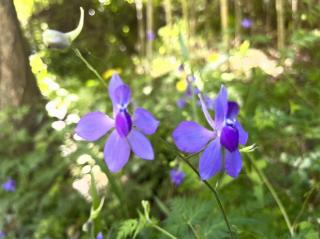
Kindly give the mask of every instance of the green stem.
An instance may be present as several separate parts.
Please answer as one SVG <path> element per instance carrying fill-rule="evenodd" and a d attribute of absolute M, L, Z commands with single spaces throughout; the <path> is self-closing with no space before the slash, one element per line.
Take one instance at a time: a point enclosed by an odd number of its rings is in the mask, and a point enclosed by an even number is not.
<path fill-rule="evenodd" d="M 263 172 L 259 169 L 255 162 L 250 155 L 248 153 L 250 161 L 254 169 L 255 169 L 259 176 L 261 180 L 266 186 L 270 192 L 272 196 L 276 202 L 283 216 L 291 236 L 292 238 L 294 235 L 294 231 L 291 223 L 285 208 L 282 203 L 275 190 L 270 182 Z"/>
<path fill-rule="evenodd" d="M 317 184 L 315 184 L 309 191 L 307 194 L 307 195 L 300 210 L 295 219 L 293 223 L 293 229 L 296 229 L 298 222 L 299 219 L 303 213 L 311 196 L 316 189 L 318 189 L 319 185 Z"/>
<path fill-rule="evenodd" d="M 128 212 L 123 193 L 120 187 L 116 182 L 113 175 L 110 172 L 105 166 L 102 161 L 98 160 L 96 160 L 97 163 L 106 175 L 108 179 L 108 183 L 110 184 L 111 189 L 115 194 L 119 201 L 120 202 L 122 211 L 124 216 L 128 217 Z"/>
<path fill-rule="evenodd" d="M 95 231 L 94 227 L 94 223 L 92 220 L 90 228 L 90 234 L 92 239 L 95 239 L 95 232 L 93 231 Z"/>
<path fill-rule="evenodd" d="M 107 89 L 108 87 L 108 86 L 105 82 L 101 76 L 93 66 L 85 59 L 81 53 L 77 48 L 73 48 L 73 50 L 76 55 L 87 67 L 101 82 Z"/>
<path fill-rule="evenodd" d="M 157 230 L 168 237 L 172 239 L 178 239 L 178 238 L 174 236 L 170 233 L 162 228 L 155 224 L 152 224 L 151 227 L 155 228 Z"/>
<path fill-rule="evenodd" d="M 228 229 L 230 234 L 230 238 L 234 239 L 232 229 L 223 206 L 222 203 L 222 202 L 217 191 L 213 188 L 207 180 L 203 180 L 204 183 L 209 189 L 213 194 L 217 202 L 224 219 L 226 225 Z M 185 158 L 179 154 L 177 155 L 186 163 L 187 163 L 190 168 L 200 177 L 200 175 L 197 169 Z"/>
<path fill-rule="evenodd" d="M 220 210 L 222 214 L 226 225 L 228 229 L 230 234 L 230 238 L 232 239 L 234 238 L 233 235 L 232 229 L 223 206 L 220 198 L 218 193 L 215 188 L 214 188 L 210 185 L 208 181 L 204 180 L 203 181 L 203 182 L 209 189 L 213 194 L 218 204 Z M 172 146 L 167 142 L 164 139 L 160 138 L 163 142 L 171 148 L 175 150 L 179 158 L 183 160 L 194 172 L 195 173 L 200 177 L 200 175 L 198 171 L 188 160 L 190 158 L 194 156 L 199 153 L 189 155 L 185 157 Z"/>
<path fill-rule="evenodd" d="M 196 239 L 200 239 L 200 238 L 192 224 L 189 222 L 187 224 L 190 228 L 193 234 Z"/>

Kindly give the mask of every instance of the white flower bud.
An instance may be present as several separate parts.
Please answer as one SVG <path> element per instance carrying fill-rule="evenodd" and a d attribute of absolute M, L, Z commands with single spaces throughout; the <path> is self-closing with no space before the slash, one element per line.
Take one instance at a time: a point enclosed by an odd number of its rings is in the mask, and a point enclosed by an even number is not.
<path fill-rule="evenodd" d="M 46 47 L 51 48 L 60 49 L 64 49 L 70 46 L 73 41 L 77 38 L 81 31 L 83 27 L 84 21 L 84 11 L 82 7 L 80 7 L 80 17 L 78 25 L 75 29 L 69 32 L 65 33 L 56 30 L 48 29 L 43 32 L 42 37 L 44 43 Z"/>

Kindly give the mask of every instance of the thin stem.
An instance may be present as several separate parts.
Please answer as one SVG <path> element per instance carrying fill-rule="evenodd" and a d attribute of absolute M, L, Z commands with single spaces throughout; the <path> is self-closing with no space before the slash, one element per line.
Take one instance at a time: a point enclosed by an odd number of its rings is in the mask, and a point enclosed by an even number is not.
<path fill-rule="evenodd" d="M 318 189 L 319 185 L 317 184 L 315 184 L 309 191 L 304 201 L 302 206 L 293 223 L 293 228 L 294 230 L 297 226 L 299 218 L 300 218 L 304 211 L 311 196 L 316 189 Z"/>
<path fill-rule="evenodd" d="M 272 196 L 276 202 L 283 216 L 288 228 L 289 232 L 292 238 L 294 235 L 294 231 L 292 225 L 285 208 L 282 203 L 275 190 L 270 182 L 263 172 L 258 168 L 255 162 L 250 155 L 248 153 L 250 161 L 251 162 L 254 169 L 255 169 L 263 183 L 264 183 L 270 192 Z"/>
<path fill-rule="evenodd" d="M 101 82 L 107 89 L 108 87 L 108 86 L 105 82 L 101 76 L 93 66 L 85 59 L 81 53 L 77 48 L 73 48 L 73 50 L 77 57 L 84 63 L 85 63 L 85 64 L 90 71 L 94 73 L 94 74 Z"/>
<path fill-rule="evenodd" d="M 90 230 L 90 235 L 92 239 L 95 239 L 95 232 L 93 231 L 95 231 L 94 227 L 94 223 L 92 220 Z"/>
<path fill-rule="evenodd" d="M 193 234 L 196 239 L 200 239 L 199 235 L 198 235 L 196 230 L 190 222 L 187 222 L 187 224 L 190 228 Z"/>
<path fill-rule="evenodd" d="M 96 160 L 97 163 L 106 175 L 108 179 L 108 182 L 111 188 L 111 189 L 115 194 L 119 201 L 122 206 L 121 205 L 122 212 L 124 216 L 128 217 L 128 214 L 127 205 L 125 202 L 125 198 L 122 191 L 120 187 L 117 183 L 112 174 L 105 166 L 101 160 Z"/>
<path fill-rule="evenodd" d="M 172 239 L 178 239 L 178 238 L 174 236 L 170 233 L 164 229 L 155 224 L 152 224 L 151 227 L 155 228 L 157 230 L 168 237 Z"/>
<path fill-rule="evenodd" d="M 232 239 L 234 238 L 233 235 L 232 229 L 224 209 L 220 198 L 216 189 L 211 186 L 208 181 L 204 180 L 203 181 L 204 183 L 209 189 L 213 194 L 218 204 L 220 210 L 223 215 L 224 220 L 226 225 L 228 229 L 230 234 L 230 238 Z M 172 146 L 167 142 L 164 139 L 160 138 L 160 139 L 173 149 L 176 151 L 178 157 L 184 161 L 194 172 L 195 173 L 200 177 L 200 175 L 198 171 L 188 160 L 190 158 L 198 154 L 199 153 L 189 155 L 185 157 Z"/>
<path fill-rule="evenodd" d="M 218 193 L 215 188 L 214 188 L 210 185 L 208 181 L 204 180 L 203 181 L 204 183 L 209 189 L 213 194 L 214 195 L 224 219 L 226 225 L 228 229 L 230 234 L 230 238 L 234 238 L 233 235 L 232 229 L 223 206 L 220 198 Z M 186 163 L 187 163 L 190 168 L 200 177 L 200 175 L 198 171 L 189 161 L 179 154 L 177 155 Z"/>

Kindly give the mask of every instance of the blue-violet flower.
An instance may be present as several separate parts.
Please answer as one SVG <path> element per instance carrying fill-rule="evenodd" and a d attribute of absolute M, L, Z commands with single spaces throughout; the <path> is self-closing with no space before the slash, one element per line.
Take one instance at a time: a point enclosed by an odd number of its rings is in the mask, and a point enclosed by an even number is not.
<path fill-rule="evenodd" d="M 16 190 L 16 181 L 11 178 L 7 178 L 9 179 L 4 183 L 3 184 L 2 186 L 3 190 L 7 191 L 8 192 L 15 192 Z"/>
<path fill-rule="evenodd" d="M 131 91 L 128 85 L 123 83 L 119 75 L 114 74 L 111 79 L 109 85 L 109 93 L 113 106 L 113 119 L 101 112 L 91 112 L 82 117 L 78 123 L 75 132 L 82 138 L 88 141 L 95 141 L 99 139 L 112 129 L 114 129 L 109 136 L 104 147 L 104 160 L 111 172 L 119 172 L 129 160 L 131 149 L 135 155 L 145 160 L 154 160 L 154 152 L 151 143 L 145 136 L 154 134 L 158 127 L 159 123 L 150 112 L 142 108 L 136 108 L 132 118 L 128 110 L 128 106 L 131 100 Z"/>
<path fill-rule="evenodd" d="M 188 153 L 197 153 L 203 150 L 202 154 L 199 161 L 199 172 L 202 180 L 207 180 L 216 174 L 220 171 L 225 170 L 228 175 L 235 178 L 239 175 L 242 167 L 242 162 L 240 153 L 238 148 L 239 144 L 245 145 L 249 136 L 244 130 L 241 125 L 236 119 L 239 111 L 239 107 L 237 103 L 232 101 L 227 101 L 227 92 L 226 87 L 222 86 L 219 93 L 216 98 L 214 106 L 215 112 L 215 119 L 213 120 L 210 115 L 204 101 L 199 94 L 204 115 L 212 129 L 211 131 L 192 121 L 187 121 L 181 122 L 173 132 L 173 138 L 176 145 L 181 151 Z"/>

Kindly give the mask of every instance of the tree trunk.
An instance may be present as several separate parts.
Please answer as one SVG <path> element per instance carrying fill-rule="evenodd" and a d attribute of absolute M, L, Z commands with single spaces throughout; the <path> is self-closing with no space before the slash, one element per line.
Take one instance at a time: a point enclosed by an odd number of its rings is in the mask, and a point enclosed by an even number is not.
<path fill-rule="evenodd" d="M 228 1 L 226 0 L 220 0 L 220 11 L 221 25 L 222 41 L 224 50 L 228 50 L 229 46 L 229 36 L 228 19 Z"/>
<path fill-rule="evenodd" d="M 285 28 L 284 9 L 284 0 L 276 0 L 276 4 L 277 20 L 277 42 L 278 50 L 283 50 L 285 45 Z"/>
<path fill-rule="evenodd" d="M 0 0 L 0 14 L 1 18 L 0 25 L 0 111 L 10 107 L 17 108 L 23 106 L 29 106 L 29 113 L 23 124 L 30 129 L 35 126 L 36 121 L 34 117 L 37 111 L 36 107 L 42 104 L 42 100 L 41 95 L 36 83 L 36 80 L 31 71 L 28 59 L 27 45 L 21 31 L 20 26 L 15 9 L 13 4 L 13 0 Z"/>

